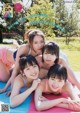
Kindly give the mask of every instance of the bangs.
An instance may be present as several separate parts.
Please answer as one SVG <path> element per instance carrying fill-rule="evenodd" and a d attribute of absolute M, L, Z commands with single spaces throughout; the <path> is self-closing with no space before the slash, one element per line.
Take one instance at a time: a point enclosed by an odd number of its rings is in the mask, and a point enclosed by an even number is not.
<path fill-rule="evenodd" d="M 38 65 L 36 63 L 32 61 L 29 61 L 27 62 L 25 67 L 36 65 Z"/>
<path fill-rule="evenodd" d="M 51 55 L 55 54 L 55 50 L 54 52 L 52 47 L 45 47 L 44 53 L 45 52 L 49 53 L 47 54 L 53 54 Z"/>
<path fill-rule="evenodd" d="M 59 73 L 59 75 L 57 74 L 53 74 L 52 73 L 51 78 L 55 78 L 61 80 L 65 80 L 65 74 L 64 76 Z"/>
<path fill-rule="evenodd" d="M 22 56 L 19 61 L 20 69 L 22 70 L 26 67 L 30 66 L 37 65 L 39 69 L 39 66 L 37 60 L 35 59 L 36 58 L 31 55 L 27 55 L 29 56 Z"/>

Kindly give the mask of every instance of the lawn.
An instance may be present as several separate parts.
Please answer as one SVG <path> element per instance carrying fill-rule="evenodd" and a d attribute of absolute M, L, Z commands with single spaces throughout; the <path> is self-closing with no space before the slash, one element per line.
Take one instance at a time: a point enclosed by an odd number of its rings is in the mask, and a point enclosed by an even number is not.
<path fill-rule="evenodd" d="M 80 40 L 75 40 L 70 42 L 69 45 L 66 45 L 65 42 L 63 42 L 59 40 L 60 41 L 56 41 L 58 44 L 59 42 L 59 45 L 62 51 L 67 55 L 69 62 L 69 63 L 71 67 L 74 71 L 80 71 Z"/>
<path fill-rule="evenodd" d="M 56 40 L 57 43 L 59 43 L 60 49 L 67 55 L 69 62 L 69 63 L 71 67 L 74 71 L 80 71 L 80 42 L 78 40 L 74 41 L 71 41 L 69 45 L 66 45 L 64 41 Z M 0 46 L 7 46 L 12 48 L 14 47 L 10 44 L 6 44 L 8 45 L 4 44 L 6 45 L 0 44 Z"/>
<path fill-rule="evenodd" d="M 74 71 L 80 71 L 80 51 L 73 50 L 63 49 L 65 50 L 61 50 L 67 55 L 69 62 L 69 63 L 71 67 Z"/>

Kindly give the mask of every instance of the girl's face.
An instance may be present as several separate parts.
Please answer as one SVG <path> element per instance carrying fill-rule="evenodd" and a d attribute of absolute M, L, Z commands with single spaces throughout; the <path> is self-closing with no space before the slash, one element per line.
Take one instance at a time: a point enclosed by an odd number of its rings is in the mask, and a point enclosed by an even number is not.
<path fill-rule="evenodd" d="M 53 54 L 49 53 L 45 50 L 43 54 L 43 58 L 45 63 L 51 66 L 55 63 L 54 62 L 56 59 L 57 58 L 55 54 Z"/>
<path fill-rule="evenodd" d="M 64 87 L 65 81 L 62 79 L 60 79 L 56 77 L 57 78 L 54 78 L 50 77 L 49 80 L 49 86 L 51 90 L 51 91 L 56 92 L 60 90 L 61 88 L 62 90 L 63 85 Z"/>
<path fill-rule="evenodd" d="M 42 49 L 45 44 L 45 43 L 42 37 L 37 35 L 37 36 L 34 37 L 33 42 L 33 49 L 36 51 L 34 52 L 41 53 L 42 53 Z"/>
<path fill-rule="evenodd" d="M 31 65 L 26 65 L 28 66 L 24 69 L 24 73 L 26 76 L 27 77 L 31 79 L 37 79 L 39 75 L 39 67 L 35 64 Z"/>

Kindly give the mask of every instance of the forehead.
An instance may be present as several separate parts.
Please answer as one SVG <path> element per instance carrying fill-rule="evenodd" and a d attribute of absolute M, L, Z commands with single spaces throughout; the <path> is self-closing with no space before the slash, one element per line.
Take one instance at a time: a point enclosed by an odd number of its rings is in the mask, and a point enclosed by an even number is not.
<path fill-rule="evenodd" d="M 52 78 L 60 80 L 64 80 L 62 76 L 54 75 L 56 76 L 51 76 L 50 79 L 54 79 Z"/>
<path fill-rule="evenodd" d="M 38 35 L 34 37 L 33 42 L 38 41 L 38 42 L 44 40 L 42 36 L 38 36 Z"/>

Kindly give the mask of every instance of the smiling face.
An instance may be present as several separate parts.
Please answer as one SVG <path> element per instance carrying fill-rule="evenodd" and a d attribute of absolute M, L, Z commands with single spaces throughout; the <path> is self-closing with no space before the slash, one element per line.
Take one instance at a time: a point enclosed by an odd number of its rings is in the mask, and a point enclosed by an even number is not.
<path fill-rule="evenodd" d="M 38 35 L 34 37 L 32 45 L 33 49 L 34 50 L 36 51 L 34 52 L 41 53 L 42 53 L 42 49 L 45 43 L 44 44 L 44 40 L 40 35 L 39 37 Z"/>
<path fill-rule="evenodd" d="M 51 66 L 48 72 L 49 86 L 51 90 L 51 91 L 56 92 L 63 88 L 64 85 L 67 79 L 67 69 L 63 66 L 58 64 L 54 64 L 56 65 Z"/>
<path fill-rule="evenodd" d="M 32 65 L 27 64 L 27 65 L 24 70 L 25 71 L 23 71 L 26 76 L 27 77 L 31 79 L 37 79 L 39 74 L 39 68 L 36 64 L 32 63 L 34 64 Z"/>
<path fill-rule="evenodd" d="M 21 57 L 19 61 L 20 70 L 23 76 L 24 75 L 27 77 L 25 78 L 30 78 L 32 80 L 33 79 L 37 79 L 39 75 L 39 66 L 36 59 L 34 59 L 36 58 L 31 55 L 26 55 L 28 56 L 21 56 Z"/>
<path fill-rule="evenodd" d="M 45 50 L 43 54 L 44 62 L 50 66 L 52 66 L 57 58 L 58 57 L 54 54 L 49 53 L 45 48 Z"/>
<path fill-rule="evenodd" d="M 64 79 L 60 79 L 56 77 L 54 78 L 55 77 L 50 77 L 49 80 L 49 86 L 51 90 L 51 91 L 56 92 L 60 90 L 61 90 L 65 83 L 65 80 Z"/>

